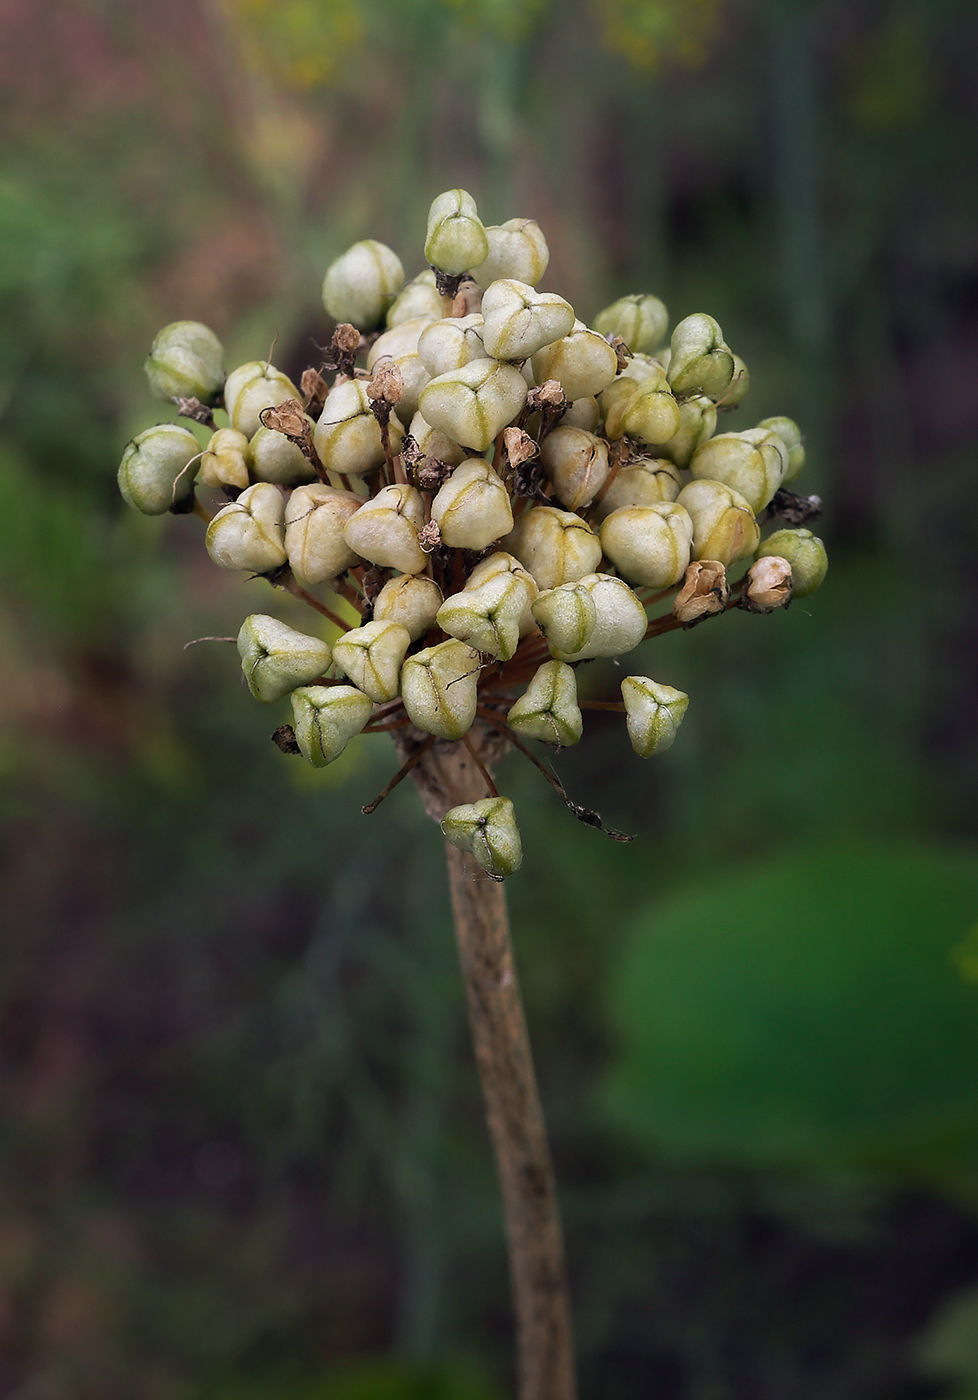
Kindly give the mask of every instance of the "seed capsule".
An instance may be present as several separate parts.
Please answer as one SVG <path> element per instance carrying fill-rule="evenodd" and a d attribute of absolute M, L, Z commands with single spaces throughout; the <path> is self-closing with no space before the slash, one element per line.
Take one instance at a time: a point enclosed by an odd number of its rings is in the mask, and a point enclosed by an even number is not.
<path fill-rule="evenodd" d="M 429 321 L 440 318 L 442 314 L 442 298 L 436 287 L 434 271 L 427 267 L 423 272 L 405 285 L 392 304 L 387 314 L 386 323 L 389 328 L 393 328 L 403 323 L 419 318 Z"/>
<path fill-rule="evenodd" d="M 577 696 L 577 684 L 573 669 L 567 664 L 558 660 L 551 660 L 538 667 L 525 692 L 508 711 L 507 724 L 519 734 L 546 743 L 566 747 L 576 744 L 582 736 L 583 722 Z"/>
<path fill-rule="evenodd" d="M 808 529 L 780 529 L 765 540 L 757 551 L 758 558 L 776 556 L 784 559 L 790 564 L 792 579 L 792 596 L 796 598 L 809 596 L 822 584 L 827 570 L 827 556 L 823 542 Z"/>
<path fill-rule="evenodd" d="M 313 436 L 314 447 L 326 469 L 344 475 L 362 475 L 383 463 L 385 459 L 380 426 L 373 412 L 365 383 L 360 380 L 348 380 L 331 389 L 326 399 Z M 403 433 L 396 415 L 391 415 L 389 426 L 392 452 L 398 452 Z"/>
<path fill-rule="evenodd" d="M 300 687 L 292 693 L 295 738 L 303 755 L 313 767 L 324 767 L 338 758 L 351 738 L 361 731 L 369 718 L 373 707 L 368 697 L 354 687 L 342 685 Z"/>
<path fill-rule="evenodd" d="M 284 539 L 284 500 L 279 490 L 269 483 L 257 483 L 246 490 L 234 501 L 218 512 L 208 526 L 205 543 L 208 552 L 215 563 L 227 569 L 248 571 L 258 575 L 269 573 L 283 566 L 287 560 Z"/>
<path fill-rule="evenodd" d="M 376 240 L 364 240 L 354 244 L 336 259 L 327 270 L 322 287 L 322 301 L 327 312 L 336 322 L 350 324 L 369 332 L 382 322 L 404 282 L 404 271 L 399 258 L 388 246 Z"/>
<path fill-rule="evenodd" d="M 550 379 L 559 382 L 569 403 L 584 397 L 593 397 L 607 389 L 617 375 L 617 355 L 605 339 L 578 321 L 571 332 L 538 351 L 532 358 L 532 373 L 538 385 Z"/>
<path fill-rule="evenodd" d="M 754 512 L 758 512 L 769 503 L 782 481 L 787 463 L 787 450 L 778 435 L 763 429 L 756 429 L 740 433 L 724 433 L 712 438 L 695 452 L 690 462 L 692 478 L 719 481 L 739 492 Z"/>
<path fill-rule="evenodd" d="M 419 411 L 415 414 L 410 425 L 410 434 L 423 454 L 447 466 L 458 466 L 466 457 L 466 451 L 458 443 L 441 431 L 431 426 Z"/>
<path fill-rule="evenodd" d="M 436 621 L 442 630 L 480 652 L 505 661 L 512 657 L 519 644 L 521 619 L 530 601 L 529 591 L 522 579 L 514 573 L 501 571 L 475 587 L 469 584 L 461 591 L 445 600 L 438 612 Z"/>
<path fill-rule="evenodd" d="M 223 347 L 215 334 L 206 325 L 192 321 L 177 321 L 166 326 L 156 335 L 144 368 L 153 397 L 167 401 L 180 397 L 196 397 L 202 404 L 213 404 L 218 400 L 224 380 Z"/>
<path fill-rule="evenodd" d="M 644 506 L 624 507 L 612 512 L 602 523 L 600 537 L 603 551 L 624 577 L 636 584 L 657 589 L 670 587 L 680 580 L 689 562 L 694 526 L 688 512 L 680 502 L 666 501 Z"/>
<path fill-rule="evenodd" d="M 632 295 L 620 298 L 596 316 L 593 325 L 595 331 L 605 337 L 620 336 L 633 353 L 648 353 L 656 349 L 665 338 L 668 327 L 668 314 L 665 306 L 659 298 L 649 295 Z"/>
<path fill-rule="evenodd" d="M 457 848 L 471 854 L 490 875 L 500 878 L 514 873 L 522 864 L 522 848 L 512 802 L 504 797 L 494 797 L 451 809 L 441 822 L 441 829 L 447 840 Z"/>
<path fill-rule="evenodd" d="M 385 620 L 397 622 L 407 630 L 412 642 L 418 640 L 435 625 L 436 614 L 443 601 L 443 596 L 437 584 L 425 575 L 404 574 L 390 580 L 381 590 L 374 602 L 373 613 L 375 620 Z"/>
<path fill-rule="evenodd" d="M 721 328 L 713 317 L 700 313 L 686 317 L 675 327 L 671 339 L 668 375 L 669 382 L 676 394 L 699 393 L 713 397 L 721 397 L 729 388 L 734 372 L 733 354 L 724 342 Z"/>
<path fill-rule="evenodd" d="M 596 512 L 599 519 L 604 519 L 614 511 L 625 507 L 648 506 L 659 503 L 675 501 L 681 488 L 679 472 L 672 462 L 662 458 L 645 458 L 620 469 L 596 505 Z"/>
<path fill-rule="evenodd" d="M 779 608 L 789 606 L 792 594 L 792 569 L 787 560 L 777 555 L 765 555 L 754 562 L 747 574 L 739 605 L 749 612 L 767 614 Z"/>
<path fill-rule="evenodd" d="M 250 446 L 253 474 L 256 479 L 284 486 L 290 486 L 316 480 L 316 474 L 312 465 L 299 446 L 279 431 L 262 426 L 252 439 Z M 306 420 L 311 430 L 313 420 Z"/>
<path fill-rule="evenodd" d="M 352 493 L 317 483 L 296 489 L 290 497 L 285 512 L 285 545 L 290 565 L 296 575 L 313 584 L 333 579 L 359 562 L 359 556 L 346 542 L 344 531 L 348 522 L 364 503 L 362 498 Z"/>
<path fill-rule="evenodd" d="M 409 718 L 417 727 L 442 739 L 458 740 L 468 731 L 474 720 L 476 711 L 479 664 L 479 654 L 463 642 L 453 639 L 438 644 L 407 657 L 401 670 L 401 697 Z"/>
<path fill-rule="evenodd" d="M 477 588 L 490 579 L 502 574 L 509 574 L 521 581 L 526 591 L 527 601 L 520 618 L 519 632 L 521 637 L 536 629 L 536 623 L 532 613 L 532 603 L 538 595 L 539 589 L 533 577 L 513 555 L 499 551 L 482 560 L 473 570 L 466 581 L 465 588 Z"/>
<path fill-rule="evenodd" d="M 202 457 L 198 481 L 204 486 L 222 488 L 226 486 L 239 490 L 245 489 L 250 483 L 249 466 L 251 459 L 250 443 L 246 436 L 233 429 L 221 429 L 214 432 Z"/>
<path fill-rule="evenodd" d="M 391 329 L 381 334 L 368 350 L 366 364 L 367 369 L 372 373 L 379 361 L 385 358 L 395 360 L 405 355 L 416 354 L 421 334 L 432 324 L 432 317 L 418 317 L 399 323 Z"/>
<path fill-rule="evenodd" d="M 193 461 L 201 453 L 197 440 L 190 431 L 176 424 L 159 424 L 139 434 L 126 446 L 118 472 L 118 483 L 122 496 L 130 506 L 147 515 L 163 514 L 192 496 L 196 471 Z"/>
<path fill-rule="evenodd" d="M 396 622 L 376 619 L 347 632 L 333 644 L 333 659 L 354 685 L 376 703 L 391 701 L 398 695 L 400 671 L 411 639 L 407 629 Z"/>
<path fill-rule="evenodd" d="M 540 226 L 534 219 L 513 218 L 498 226 L 487 226 L 485 230 L 489 251 L 485 261 L 470 270 L 472 275 L 483 291 L 498 279 L 515 279 L 535 287 L 542 277 L 549 263 L 549 250 Z"/>
<path fill-rule="evenodd" d="M 458 370 L 433 378 L 420 394 L 420 411 L 428 423 L 462 445 L 481 453 L 492 443 L 498 432 L 517 416 L 526 401 L 527 385 L 518 370 L 495 359 L 473 360 Z"/>
<path fill-rule="evenodd" d="M 533 507 L 520 518 L 514 530 L 503 542 L 506 551 L 515 556 L 529 571 L 540 589 L 551 589 L 594 572 L 601 557 L 601 540 L 578 515 L 551 507 Z"/>
<path fill-rule="evenodd" d="M 680 493 L 676 503 L 687 508 L 693 523 L 693 558 L 700 560 L 718 560 L 727 566 L 754 553 L 760 538 L 758 525 L 749 504 L 739 492 L 719 482 L 700 479 L 691 481 Z"/>
<path fill-rule="evenodd" d="M 267 362 L 253 361 L 241 366 L 228 375 L 224 390 L 225 404 L 231 427 L 245 434 L 251 440 L 261 427 L 260 414 L 267 408 L 277 407 L 288 399 L 300 399 L 299 392 L 286 375 Z"/>
<path fill-rule="evenodd" d="M 443 543 L 450 547 L 481 551 L 513 529 L 513 515 L 509 495 L 500 477 L 483 458 L 467 460 L 457 467 L 435 496 L 431 508 L 431 517 L 439 526 Z"/>
<path fill-rule="evenodd" d="M 738 406 L 746 396 L 750 386 L 750 375 L 747 365 L 739 355 L 732 355 L 733 363 L 733 373 L 730 385 L 724 394 L 721 401 L 724 407 L 729 410 Z"/>
<path fill-rule="evenodd" d="M 764 419 L 757 425 L 759 429 L 765 429 L 773 432 L 784 442 L 788 455 L 787 468 L 784 475 L 784 481 L 795 479 L 805 464 L 805 454 L 804 439 L 796 422 L 788 417 L 776 416 Z"/>
<path fill-rule="evenodd" d="M 621 689 L 627 715 L 627 728 L 632 747 L 638 756 L 645 758 L 664 751 L 672 745 L 688 705 L 688 695 L 674 688 L 654 681 L 647 677 L 635 676 L 622 680 Z"/>
<path fill-rule="evenodd" d="M 648 620 L 643 606 L 623 580 L 609 575 L 593 574 L 579 580 L 542 593 L 533 605 L 533 613 L 545 635 L 552 652 L 559 660 L 569 662 L 601 657 L 614 657 L 632 650 L 644 637 Z"/>
<path fill-rule="evenodd" d="M 589 432 L 596 432 L 601 422 L 601 412 L 598 401 L 595 397 L 584 397 L 576 400 L 568 406 L 561 419 L 561 426 L 580 428 Z"/>
<path fill-rule="evenodd" d="M 604 485 L 610 471 L 607 445 L 604 440 L 587 431 L 563 424 L 546 435 L 541 445 L 540 462 L 553 485 L 556 498 L 570 511 L 575 512 L 588 506 Z"/>
<path fill-rule="evenodd" d="M 405 573 L 420 573 L 425 569 L 428 559 L 418 543 L 418 534 L 424 523 L 424 507 L 420 492 L 407 484 L 394 484 L 383 488 L 372 498 L 364 502 L 345 527 L 344 536 L 348 546 L 363 558 L 376 565 L 393 568 Z"/>
<path fill-rule="evenodd" d="M 664 443 L 660 444 L 658 450 L 662 456 L 669 459 L 680 468 L 686 468 L 696 450 L 713 436 L 717 423 L 717 410 L 712 401 L 704 395 L 694 395 L 679 402 L 680 424 L 678 431 Z"/>
<path fill-rule="evenodd" d="M 513 279 L 501 279 L 492 283 L 483 296 L 482 313 L 484 319 L 483 338 L 487 355 L 502 360 L 524 360 L 572 331 L 576 318 L 573 309 L 566 300 L 553 293 L 538 293 L 529 284 Z"/>
<path fill-rule="evenodd" d="M 715 560 L 702 560 L 691 563 L 686 571 L 683 586 L 674 601 L 673 610 L 675 616 L 685 627 L 690 627 L 711 616 L 718 615 L 725 610 L 729 595 L 724 564 Z"/>
<path fill-rule="evenodd" d="M 620 422 L 621 431 L 650 445 L 662 444 L 675 435 L 681 425 L 679 406 L 670 390 L 664 374 L 647 376 L 638 385 L 637 390 L 623 406 Z"/>
<path fill-rule="evenodd" d="M 430 376 L 436 377 L 460 368 L 474 360 L 488 358 L 482 338 L 483 318 L 480 313 L 458 318 L 446 318 L 430 323 L 423 331 L 419 339 L 417 353 Z"/>
<path fill-rule="evenodd" d="M 472 196 L 462 189 L 452 189 L 438 196 L 430 206 L 424 254 L 429 264 L 448 275 L 458 275 L 484 262 L 489 252 L 489 245 L 485 229 L 478 217 L 477 206 Z"/>
<path fill-rule="evenodd" d="M 255 699 L 267 703 L 277 701 L 298 687 L 306 685 L 324 674 L 332 662 L 331 649 L 325 641 L 301 633 L 275 618 L 267 615 L 251 615 L 245 619 L 239 632 L 237 644 L 245 679 Z"/>

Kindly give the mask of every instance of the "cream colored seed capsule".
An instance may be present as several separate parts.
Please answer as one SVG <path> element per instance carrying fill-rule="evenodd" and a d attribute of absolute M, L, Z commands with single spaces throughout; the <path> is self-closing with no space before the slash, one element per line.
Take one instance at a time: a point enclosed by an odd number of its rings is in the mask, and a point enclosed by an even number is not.
<path fill-rule="evenodd" d="M 701 393 L 713 397 L 721 397 L 730 386 L 734 371 L 733 354 L 724 342 L 722 330 L 714 318 L 702 313 L 697 313 L 682 320 L 674 329 L 671 340 L 668 378 L 675 394 Z"/>
<path fill-rule="evenodd" d="M 667 501 L 644 506 L 626 507 L 614 511 L 602 522 L 600 537 L 603 551 L 625 578 L 638 585 L 658 589 L 670 587 L 680 580 L 689 562 L 693 536 L 693 523 L 686 509 L 678 502 Z"/>
<path fill-rule="evenodd" d="M 436 377 L 453 371 L 474 360 L 488 358 L 482 338 L 483 318 L 480 313 L 458 318 L 446 318 L 433 322 L 425 328 L 419 339 L 417 351 L 422 363 L 431 377 Z"/>
<path fill-rule="evenodd" d="M 248 571 L 257 574 L 267 574 L 283 566 L 287 560 L 283 534 L 284 502 L 279 490 L 269 483 L 257 483 L 246 490 L 234 501 L 218 512 L 208 526 L 206 537 L 206 548 L 214 562 L 227 569 Z"/>
<path fill-rule="evenodd" d="M 575 514 L 552 507 L 534 506 L 520 518 L 514 530 L 503 542 L 505 550 L 515 556 L 529 571 L 540 589 L 550 589 L 593 573 L 601 557 L 601 542 L 588 524 Z"/>
<path fill-rule="evenodd" d="M 538 385 L 552 378 L 560 383 L 568 402 L 598 395 L 610 386 L 618 372 L 617 355 L 606 340 L 580 322 L 576 322 L 571 332 L 535 353 L 532 358 L 532 372 Z"/>
<path fill-rule="evenodd" d="M 414 416 L 410 424 L 410 433 L 422 453 L 447 466 L 458 466 L 466 457 L 467 453 L 458 443 L 430 424 L 419 411 Z"/>
<path fill-rule="evenodd" d="M 635 676 L 622 680 L 621 689 L 627 715 L 627 729 L 632 746 L 638 756 L 646 758 L 669 748 L 673 742 L 688 705 L 689 696 L 674 688 L 654 681 L 647 677 Z"/>
<path fill-rule="evenodd" d="M 344 535 L 347 545 L 361 557 L 378 566 L 393 568 L 405 573 L 420 573 L 425 569 L 428 559 L 418 543 L 418 533 L 425 523 L 423 502 L 420 493 L 407 484 L 393 484 L 383 488 L 372 498 L 364 502 L 346 525 Z"/>
<path fill-rule="evenodd" d="M 484 262 L 489 253 L 489 245 L 485 229 L 478 215 L 476 203 L 469 193 L 461 189 L 452 189 L 438 196 L 430 206 L 424 252 L 426 260 L 435 268 L 448 275 L 458 275 Z"/>
<path fill-rule="evenodd" d="M 623 419 L 626 410 L 638 392 L 640 381 L 632 375 L 622 374 L 602 394 L 598 400 L 604 420 L 604 435 L 610 440 L 616 440 L 622 437 L 624 433 Z"/>
<path fill-rule="evenodd" d="M 250 483 L 249 467 L 251 454 L 249 441 L 245 435 L 233 429 L 220 429 L 213 434 L 201 459 L 199 478 L 200 484 L 210 487 L 221 488 L 227 486 L 239 490 L 245 490 Z"/>
<path fill-rule="evenodd" d="M 640 460 L 620 469 L 608 486 L 595 507 L 598 518 L 603 519 L 618 509 L 636 506 L 650 506 L 658 503 L 675 501 L 681 488 L 681 482 L 678 470 L 672 462 L 662 458 L 649 458 Z"/>
<path fill-rule="evenodd" d="M 385 358 L 395 360 L 405 355 L 416 354 L 421 335 L 432 323 L 432 317 L 418 317 L 398 324 L 378 337 L 367 353 L 366 367 L 371 374 L 379 361 Z"/>
<path fill-rule="evenodd" d="M 439 526 L 443 543 L 449 547 L 481 551 L 513 529 L 513 514 L 509 495 L 500 477 L 483 458 L 474 458 L 466 461 L 456 468 L 434 497 L 431 507 L 431 517 Z"/>
<path fill-rule="evenodd" d="M 390 580 L 381 590 L 374 601 L 373 614 L 375 619 L 394 621 L 406 628 L 412 641 L 417 641 L 435 626 L 436 615 L 443 601 L 442 591 L 433 580 L 423 575 L 404 574 Z"/>
<path fill-rule="evenodd" d="M 679 402 L 680 426 L 675 435 L 658 447 L 659 453 L 682 469 L 686 468 L 696 450 L 713 436 L 717 423 L 717 410 L 711 399 L 703 395 L 694 395 Z"/>
<path fill-rule="evenodd" d="M 739 492 L 755 513 L 767 505 L 782 482 L 787 462 L 787 450 L 778 435 L 763 429 L 757 429 L 739 433 L 724 433 L 712 438 L 695 452 L 690 462 L 692 478 L 719 481 Z"/>
<path fill-rule="evenodd" d="M 566 300 L 554 293 L 538 293 L 529 284 L 513 279 L 499 279 L 491 284 L 483 296 L 482 313 L 484 318 L 483 337 L 487 355 L 502 360 L 524 360 L 572 331 L 576 319 L 573 309 Z"/>
<path fill-rule="evenodd" d="M 428 267 L 404 287 L 395 299 L 387 314 L 386 323 L 389 328 L 397 327 L 403 323 L 419 318 L 429 321 L 442 317 L 442 298 L 436 287 L 434 272 Z"/>
<path fill-rule="evenodd" d="M 516 279 L 534 287 L 542 277 L 549 263 L 549 250 L 540 226 L 534 219 L 513 218 L 498 226 L 487 226 L 485 230 L 489 248 L 486 260 L 470 271 L 477 283 L 484 291 L 495 281 L 501 279 Z"/>
<path fill-rule="evenodd" d="M 406 628 L 395 622 L 376 619 L 347 632 L 333 644 L 333 659 L 354 685 L 376 703 L 389 702 L 398 696 L 400 671 L 411 639 Z"/>
<path fill-rule="evenodd" d="M 589 505 L 604 485 L 609 475 L 608 447 L 604 440 L 587 431 L 562 424 L 547 435 L 541 444 L 540 461 L 548 477 L 553 482 L 556 498 L 570 511 L 578 511 Z"/>
<path fill-rule="evenodd" d="M 347 544 L 344 534 L 347 523 L 364 503 L 363 498 L 352 493 L 317 483 L 295 489 L 291 495 L 285 511 L 285 544 L 291 568 L 296 575 L 313 584 L 333 579 L 359 562 L 359 555 Z"/>
<path fill-rule="evenodd" d="M 593 397 L 584 397 L 576 400 L 569 405 L 561 420 L 560 426 L 579 428 L 589 432 L 596 432 L 601 422 L 601 412 L 597 398 Z"/>
<path fill-rule="evenodd" d="M 284 486 L 314 481 L 316 474 L 312 464 L 299 447 L 281 432 L 262 426 L 251 440 L 250 449 L 253 476 L 258 480 Z M 306 420 L 312 429 L 312 420 Z"/>
<path fill-rule="evenodd" d="M 420 394 L 420 411 L 428 423 L 459 444 L 479 452 L 484 451 L 494 440 L 498 432 L 516 417 L 526 401 L 527 385 L 518 369 L 492 358 L 473 360 L 456 371 L 433 378 Z"/>
<path fill-rule="evenodd" d="M 409 718 L 417 727 L 442 739 L 459 740 L 469 730 L 475 718 L 480 661 L 478 653 L 464 642 L 452 639 L 438 644 L 407 657 L 401 670 L 401 697 Z"/>
<path fill-rule="evenodd" d="M 245 679 L 255 699 L 267 703 L 277 701 L 298 687 L 306 685 L 324 674 L 332 663 L 331 650 L 326 642 L 299 632 L 273 617 L 265 615 L 251 615 L 245 619 L 239 632 L 237 644 Z"/>
<path fill-rule="evenodd" d="M 370 717 L 373 706 L 368 697 L 354 687 L 342 685 L 300 687 L 292 692 L 292 702 L 295 738 L 303 755 L 313 767 L 323 767 L 334 761 L 342 753 L 350 739 L 360 732 Z"/>
<path fill-rule="evenodd" d="M 436 621 L 443 631 L 481 652 L 505 661 L 511 659 L 519 644 L 521 619 L 529 602 L 529 592 L 521 577 L 503 570 L 476 587 L 469 586 L 445 600 L 438 612 Z"/>
<path fill-rule="evenodd" d="M 648 620 L 642 605 L 624 581 L 611 575 L 595 574 L 540 594 L 532 608 L 555 658 L 567 662 L 621 655 L 633 649 L 644 637 Z"/>
<path fill-rule="evenodd" d="M 331 389 L 326 399 L 313 436 L 314 447 L 324 467 L 342 475 L 361 475 L 384 463 L 385 457 L 379 424 L 373 412 L 366 384 L 359 380 L 349 380 Z M 389 427 L 392 452 L 398 452 L 403 433 L 396 415 L 391 414 Z"/>
<path fill-rule="evenodd" d="M 240 366 L 228 376 L 224 391 L 225 405 L 231 427 L 252 439 L 261 426 L 260 414 L 264 409 L 278 406 L 289 399 L 300 399 L 299 392 L 286 375 L 267 362 L 253 361 Z"/>
<path fill-rule="evenodd" d="M 351 324 L 362 330 L 372 330 L 383 321 L 404 281 L 403 267 L 397 255 L 386 245 L 376 240 L 368 239 L 355 243 L 332 263 L 325 274 L 322 290 L 322 298 L 325 309 L 337 322 Z"/>
<path fill-rule="evenodd" d="M 524 584 L 527 594 L 527 602 L 520 619 L 520 636 L 524 636 L 537 628 L 532 613 L 532 603 L 538 595 L 539 589 L 533 577 L 513 555 L 501 551 L 492 554 L 482 561 L 474 568 L 466 581 L 465 588 L 478 588 L 484 583 L 502 573 L 512 574 Z"/>
<path fill-rule="evenodd" d="M 512 802 L 508 799 L 498 796 L 451 809 L 441 821 L 442 833 L 452 845 L 472 855 L 491 876 L 501 878 L 515 872 L 522 864 L 522 848 Z"/>
<path fill-rule="evenodd" d="M 787 482 L 798 475 L 805 463 L 805 454 L 804 439 L 796 422 L 788 417 L 774 416 L 763 420 L 757 425 L 758 429 L 773 431 L 784 442 L 788 455 L 788 463 L 784 478 Z"/>
<path fill-rule="evenodd" d="M 693 540 L 692 557 L 697 560 L 716 560 L 727 566 L 754 553 L 760 538 L 758 525 L 748 502 L 735 490 L 719 482 L 701 479 L 688 483 L 679 494 L 677 504 L 686 508 L 693 522 Z"/>
<path fill-rule="evenodd" d="M 566 663 L 552 659 L 538 668 L 525 691 L 508 712 L 507 723 L 516 733 L 545 743 L 567 747 L 578 743 L 583 733 L 582 714 L 578 703 L 576 678 L 573 669 Z"/>
<path fill-rule="evenodd" d="M 659 298 L 649 295 L 631 295 L 620 298 L 597 315 L 593 322 L 594 330 L 603 336 L 620 336 L 632 352 L 649 353 L 664 341 L 668 326 L 668 314 L 665 306 Z"/>

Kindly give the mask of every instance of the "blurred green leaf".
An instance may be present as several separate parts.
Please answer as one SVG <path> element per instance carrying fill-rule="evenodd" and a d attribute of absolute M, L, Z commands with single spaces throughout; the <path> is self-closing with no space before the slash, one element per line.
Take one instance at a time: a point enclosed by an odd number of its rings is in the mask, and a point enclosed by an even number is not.
<path fill-rule="evenodd" d="M 339 1375 L 317 1384 L 283 1388 L 281 1382 L 274 1382 L 267 1388 L 223 1387 L 218 1391 L 209 1391 L 201 1400 L 342 1400 L 501 1400 L 501 1392 L 466 1367 L 452 1364 L 420 1364 L 407 1361 L 369 1361 L 345 1370 Z"/>
<path fill-rule="evenodd" d="M 650 907 L 638 919 L 613 976 L 609 1011 L 620 1042 L 607 1087 L 607 1102 L 619 1122 L 666 1153 L 727 1160 L 761 1166 L 791 1164 L 809 1167 L 870 1163 L 904 1171 L 973 1169 L 978 1141 L 978 993 L 959 976 L 952 953 L 978 911 L 978 853 L 906 845 L 883 849 L 856 843 L 841 847 L 805 846 L 741 872 L 709 877 L 708 887 Z"/>

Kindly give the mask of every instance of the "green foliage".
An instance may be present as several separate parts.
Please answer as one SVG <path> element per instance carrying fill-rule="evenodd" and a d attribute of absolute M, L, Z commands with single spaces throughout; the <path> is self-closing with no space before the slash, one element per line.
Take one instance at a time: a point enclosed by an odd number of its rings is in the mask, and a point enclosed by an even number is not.
<path fill-rule="evenodd" d="M 922 1175 L 973 1172 L 978 1163 L 978 991 L 960 978 L 951 955 L 978 911 L 978 855 L 897 843 L 885 848 L 854 841 L 842 845 L 806 844 L 736 873 L 710 872 L 710 881 L 642 911 L 614 974 L 609 1006 L 619 1045 L 607 1087 L 609 1107 L 619 1122 L 664 1153 L 753 1165 L 830 1169 L 857 1164 Z"/>

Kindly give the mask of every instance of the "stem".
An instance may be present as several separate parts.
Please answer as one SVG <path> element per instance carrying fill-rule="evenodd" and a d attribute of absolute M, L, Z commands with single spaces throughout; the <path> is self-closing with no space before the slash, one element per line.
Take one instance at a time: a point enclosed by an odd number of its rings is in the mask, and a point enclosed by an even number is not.
<path fill-rule="evenodd" d="M 510 939 L 504 886 L 484 878 L 474 878 L 465 855 L 446 842 L 452 905 L 473 1041 L 502 1195 L 517 1327 L 518 1400 L 574 1400 L 576 1393 L 569 1297 L 554 1178 Z M 463 746 L 435 745 L 414 772 L 426 811 L 438 821 L 450 807 L 478 800 L 483 794 L 483 775 Z M 473 738 L 490 764 L 492 737 L 473 731 Z M 403 758 L 420 737 L 396 741 Z"/>

